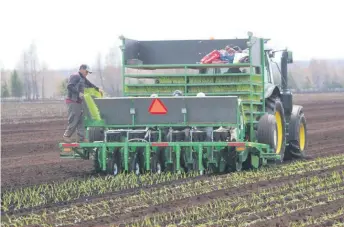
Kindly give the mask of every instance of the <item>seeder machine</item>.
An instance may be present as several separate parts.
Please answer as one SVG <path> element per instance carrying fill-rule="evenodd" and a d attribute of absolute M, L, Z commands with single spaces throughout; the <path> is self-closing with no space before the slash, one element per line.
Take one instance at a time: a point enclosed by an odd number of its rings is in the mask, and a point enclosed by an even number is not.
<path fill-rule="evenodd" d="M 304 157 L 307 144 L 307 128 L 302 106 L 293 105 L 292 94 L 288 88 L 287 64 L 292 62 L 291 52 L 283 49 L 281 60 L 281 73 L 282 85 L 278 86 L 274 82 L 271 67 L 271 58 L 276 52 L 265 48 L 266 40 L 249 35 L 248 39 L 207 40 L 139 41 L 122 38 L 122 55 L 123 97 L 101 97 L 96 91 L 89 89 L 85 91 L 85 125 L 89 142 L 85 143 L 60 143 L 61 157 L 68 158 L 89 159 L 94 156 L 94 167 L 96 171 L 116 175 L 121 172 L 134 172 L 138 174 L 145 172 L 159 173 L 163 171 L 180 172 L 198 171 L 201 175 L 205 172 L 228 172 L 251 168 L 256 169 L 269 163 L 277 163 L 287 159 Z M 215 52 L 218 58 L 223 52 L 228 57 L 221 59 L 209 60 Z M 128 73 L 128 69 L 146 71 L 144 74 Z M 142 78 L 149 78 L 153 83 L 139 83 Z M 127 78 L 137 78 L 137 83 L 129 83 Z M 225 51 L 211 52 L 226 47 Z M 166 70 L 163 74 L 152 72 Z M 178 69 L 171 73 L 165 72 L 172 69 Z"/>

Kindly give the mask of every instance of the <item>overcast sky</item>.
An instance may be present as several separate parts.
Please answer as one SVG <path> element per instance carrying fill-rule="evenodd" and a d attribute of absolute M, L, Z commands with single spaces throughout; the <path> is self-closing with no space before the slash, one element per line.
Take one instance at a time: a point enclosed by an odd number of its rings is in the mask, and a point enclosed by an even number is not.
<path fill-rule="evenodd" d="M 271 38 L 278 47 L 287 47 L 294 51 L 294 59 L 327 58 L 344 58 L 344 33 L 341 24 L 344 20 L 342 1 L 338 0 L 315 1 L 303 0 L 223 0 L 219 1 L 193 0 L 156 1 L 150 0 L 48 0 L 0 0 L 0 67 L 13 68 L 18 62 L 23 49 L 27 48 L 33 40 L 36 43 L 40 60 L 44 60 L 50 68 L 74 68 L 83 63 L 93 64 L 98 51 L 105 53 L 111 47 L 118 44 L 118 36 L 121 34 L 134 39 L 207 39 L 211 37 L 220 38 L 246 38 L 247 31 L 251 31 L 256 35 L 266 38 Z"/>

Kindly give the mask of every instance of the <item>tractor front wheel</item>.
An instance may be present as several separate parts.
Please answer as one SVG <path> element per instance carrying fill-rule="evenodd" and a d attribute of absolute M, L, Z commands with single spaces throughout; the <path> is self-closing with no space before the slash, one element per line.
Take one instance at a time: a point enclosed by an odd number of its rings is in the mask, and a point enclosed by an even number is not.
<path fill-rule="evenodd" d="M 306 155 L 307 141 L 308 143 L 307 136 L 307 125 L 305 116 L 302 107 L 294 104 L 293 108 L 289 125 L 289 130 L 288 141 L 289 145 L 286 149 L 286 155 L 288 159 L 295 158 L 304 158 Z"/>

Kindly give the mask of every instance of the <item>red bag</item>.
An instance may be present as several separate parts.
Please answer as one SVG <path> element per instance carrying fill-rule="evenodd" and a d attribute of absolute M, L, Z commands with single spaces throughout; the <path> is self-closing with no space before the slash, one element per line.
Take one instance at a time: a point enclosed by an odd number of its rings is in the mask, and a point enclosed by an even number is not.
<path fill-rule="evenodd" d="M 201 63 L 204 64 L 208 64 L 212 63 L 212 61 L 220 59 L 220 52 L 218 50 L 214 50 L 201 59 Z"/>

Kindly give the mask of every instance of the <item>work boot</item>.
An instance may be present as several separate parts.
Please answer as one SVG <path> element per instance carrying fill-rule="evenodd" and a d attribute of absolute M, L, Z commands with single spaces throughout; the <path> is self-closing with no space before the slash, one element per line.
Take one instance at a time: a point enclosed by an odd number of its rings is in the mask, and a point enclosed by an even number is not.
<path fill-rule="evenodd" d="M 71 143 L 72 142 L 70 138 L 71 137 L 63 136 L 63 138 L 64 142 L 69 143 Z"/>

